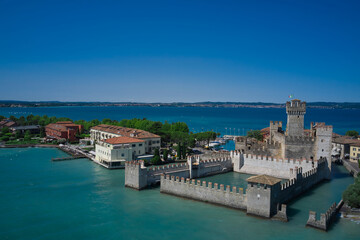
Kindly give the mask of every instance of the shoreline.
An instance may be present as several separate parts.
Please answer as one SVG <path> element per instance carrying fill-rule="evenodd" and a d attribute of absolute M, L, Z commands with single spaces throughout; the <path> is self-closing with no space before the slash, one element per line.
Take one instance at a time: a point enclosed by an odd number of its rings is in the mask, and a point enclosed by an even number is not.
<path fill-rule="evenodd" d="M 57 145 L 51 144 L 17 144 L 19 145 L 15 144 L 11 144 L 13 145 L 0 145 L 0 148 L 27 148 L 32 147 L 49 148 L 61 148 Z"/>

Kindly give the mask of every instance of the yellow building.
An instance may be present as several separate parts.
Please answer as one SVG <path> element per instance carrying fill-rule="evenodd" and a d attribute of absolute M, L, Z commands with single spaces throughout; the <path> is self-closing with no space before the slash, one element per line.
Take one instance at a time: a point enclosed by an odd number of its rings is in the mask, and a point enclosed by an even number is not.
<path fill-rule="evenodd" d="M 354 143 L 350 145 L 350 161 L 357 162 L 360 158 L 360 143 L 358 142 L 359 143 Z"/>

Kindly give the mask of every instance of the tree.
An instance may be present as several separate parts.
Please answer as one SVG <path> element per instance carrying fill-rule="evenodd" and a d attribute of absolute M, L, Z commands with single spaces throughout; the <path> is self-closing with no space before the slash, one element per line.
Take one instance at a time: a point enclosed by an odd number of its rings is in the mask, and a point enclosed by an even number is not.
<path fill-rule="evenodd" d="M 10 132 L 9 128 L 7 127 L 3 127 L 1 130 L 2 135 L 3 135 Z"/>
<path fill-rule="evenodd" d="M 151 160 L 151 163 L 155 165 L 161 164 L 162 162 L 160 156 L 159 150 L 157 147 L 154 152 L 154 156 Z"/>
<path fill-rule="evenodd" d="M 258 140 L 258 141 L 262 141 L 263 140 L 263 136 L 260 130 L 252 130 L 247 132 L 247 137 L 254 138 Z"/>
<path fill-rule="evenodd" d="M 21 131 L 20 130 L 16 130 L 15 134 L 15 138 L 18 139 L 23 137 L 23 135 Z"/>
<path fill-rule="evenodd" d="M 0 141 L 5 141 L 5 142 L 9 140 L 10 139 L 9 136 L 2 136 L 0 139 Z"/>
<path fill-rule="evenodd" d="M 187 147 L 184 145 L 182 145 L 181 148 L 181 154 L 183 159 L 186 158 Z"/>
<path fill-rule="evenodd" d="M 359 135 L 360 134 L 356 131 L 354 130 L 351 130 L 347 131 L 345 135 L 348 136 L 354 137 L 358 137 Z"/>
<path fill-rule="evenodd" d="M 347 189 L 343 192 L 343 199 L 346 204 L 353 208 L 360 208 L 360 175 L 357 179 L 356 177 L 354 184 L 349 185 Z"/>
<path fill-rule="evenodd" d="M 4 118 L 5 120 L 5 117 L 1 115 L 0 116 L 0 120 L 1 122 Z"/>
<path fill-rule="evenodd" d="M 181 159 L 181 144 L 179 144 L 181 143 L 177 144 L 176 150 L 177 154 L 177 158 L 180 159 Z"/>
<path fill-rule="evenodd" d="M 28 129 L 25 133 L 24 138 L 25 141 L 27 141 L 31 140 L 31 133 Z"/>
<path fill-rule="evenodd" d="M 40 137 L 43 138 L 46 136 L 45 127 L 41 126 L 40 129 Z"/>
<path fill-rule="evenodd" d="M 168 159 L 168 153 L 169 153 L 168 149 L 164 149 L 163 154 L 163 160 L 166 162 Z"/>

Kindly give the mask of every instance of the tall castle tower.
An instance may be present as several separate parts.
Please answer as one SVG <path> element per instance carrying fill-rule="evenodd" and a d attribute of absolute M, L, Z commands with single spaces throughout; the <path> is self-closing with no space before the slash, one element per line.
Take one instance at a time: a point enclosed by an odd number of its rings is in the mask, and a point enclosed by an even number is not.
<path fill-rule="evenodd" d="M 289 102 L 286 103 L 287 120 L 287 124 L 286 135 L 289 136 L 303 136 L 304 134 L 304 116 L 306 112 L 306 102 L 302 102 L 298 99 L 294 99 Z"/>

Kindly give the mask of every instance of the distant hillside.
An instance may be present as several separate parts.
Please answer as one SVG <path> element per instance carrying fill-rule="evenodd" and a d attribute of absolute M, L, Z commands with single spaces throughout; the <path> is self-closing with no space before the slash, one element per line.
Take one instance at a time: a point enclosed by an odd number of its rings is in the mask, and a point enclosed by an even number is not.
<path fill-rule="evenodd" d="M 195 107 L 236 108 L 284 108 L 285 104 L 272 103 L 256 102 L 204 102 L 186 103 L 182 102 L 166 103 L 152 103 L 130 102 L 71 102 L 49 101 L 22 101 L 4 100 L 0 100 L 0 107 L 47 107 L 70 106 L 137 106 L 160 107 Z M 360 109 L 360 103 L 346 102 L 339 103 L 335 102 L 308 102 L 307 105 L 310 108 L 338 109 Z"/>

